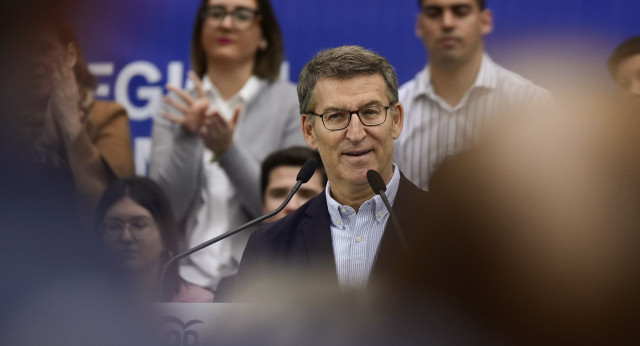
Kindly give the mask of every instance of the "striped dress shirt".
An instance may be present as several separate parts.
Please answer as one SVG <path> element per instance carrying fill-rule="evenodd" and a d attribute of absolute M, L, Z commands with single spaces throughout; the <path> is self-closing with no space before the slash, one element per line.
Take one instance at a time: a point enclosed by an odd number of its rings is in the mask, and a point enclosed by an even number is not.
<path fill-rule="evenodd" d="M 379 249 L 379 245 L 389 217 L 389 213 L 380 196 L 376 195 L 362 204 L 357 213 L 350 207 L 339 203 L 331 197 L 329 181 L 325 190 L 328 210 L 331 218 L 331 233 L 337 274 L 340 287 L 345 289 L 365 287 L 373 266 Z M 393 169 L 394 173 L 387 186 L 386 194 L 390 204 L 393 205 L 400 181 L 400 172 L 394 163 Z"/>
<path fill-rule="evenodd" d="M 488 55 L 484 53 L 480 70 L 473 85 L 465 94 L 457 106 L 453 107 L 436 94 L 431 80 L 429 66 L 420 71 L 414 79 L 404 84 L 399 91 L 399 98 L 405 109 L 404 126 L 400 136 L 394 145 L 394 159 L 407 178 L 422 189 L 427 190 L 430 176 L 440 163 L 447 157 L 460 152 L 475 143 L 485 127 L 500 114 L 510 113 L 516 110 L 530 109 L 533 105 L 549 105 L 553 102 L 550 93 L 513 72 L 509 71 L 494 63 Z"/>

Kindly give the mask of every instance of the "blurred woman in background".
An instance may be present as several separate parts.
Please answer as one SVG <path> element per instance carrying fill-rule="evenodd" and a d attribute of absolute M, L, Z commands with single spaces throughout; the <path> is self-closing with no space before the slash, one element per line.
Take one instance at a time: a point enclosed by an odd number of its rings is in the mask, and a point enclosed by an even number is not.
<path fill-rule="evenodd" d="M 283 43 L 276 17 L 268 0 L 203 0 L 197 11 L 191 45 L 192 72 L 188 76 L 195 86 L 187 91 L 168 85 L 170 92 L 154 121 L 150 162 L 150 175 L 166 192 L 179 219 L 186 226 L 186 246 L 193 247 L 262 214 L 259 183 L 260 163 L 271 152 L 294 145 L 304 145 L 300 124 L 296 89 L 292 83 L 278 79 L 283 56 Z M 192 255 L 189 263 L 181 267 L 181 275 L 187 280 L 201 286 L 215 289 L 220 278 L 235 273 L 249 234 L 241 233 Z"/>
<path fill-rule="evenodd" d="M 19 113 L 16 119 L 20 134 L 27 146 L 22 155 L 29 161 L 45 170 L 45 174 L 59 177 L 72 199 L 77 200 L 83 221 L 89 226 L 93 209 L 108 183 L 118 177 L 130 176 L 135 172 L 131 147 L 128 116 L 124 109 L 116 103 L 95 100 L 93 90 L 97 84 L 97 80 L 88 69 L 81 48 L 71 27 L 64 20 L 45 18 L 30 29 L 32 39 L 23 44 L 24 55 L 17 65 L 23 77 L 15 88 L 21 104 Z"/>
<path fill-rule="evenodd" d="M 138 177 L 116 181 L 107 188 L 98 206 L 96 216 L 96 226 L 100 233 L 103 244 L 109 255 L 115 260 L 118 267 L 122 269 L 135 294 L 145 300 L 153 301 L 157 292 L 161 273 L 164 265 L 178 250 L 178 230 L 168 201 L 160 187 L 148 178 Z M 213 294 L 209 291 L 187 283 L 179 277 L 177 265 L 169 268 L 164 285 L 162 301 L 181 302 L 212 302 Z"/>

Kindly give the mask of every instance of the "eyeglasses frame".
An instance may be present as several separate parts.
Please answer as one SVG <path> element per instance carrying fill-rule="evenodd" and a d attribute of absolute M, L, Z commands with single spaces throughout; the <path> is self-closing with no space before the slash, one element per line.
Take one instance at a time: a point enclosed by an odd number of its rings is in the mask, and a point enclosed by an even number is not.
<path fill-rule="evenodd" d="M 244 7 L 239 7 L 232 11 L 228 11 L 225 7 L 218 5 L 214 5 L 216 6 L 211 6 L 205 7 L 201 15 L 203 19 L 203 24 L 206 24 L 206 22 L 209 18 L 209 12 L 214 8 L 221 8 L 225 10 L 224 16 L 220 20 L 215 26 L 218 26 L 224 21 L 227 16 L 231 16 L 234 29 L 242 31 L 248 30 L 251 26 L 251 24 L 256 23 L 262 19 L 262 15 L 260 9 L 252 9 Z M 238 28 L 237 25 L 236 19 L 233 15 L 240 9 L 251 11 L 254 16 L 250 25 L 243 29 Z"/>
<path fill-rule="evenodd" d="M 387 106 L 383 106 L 377 105 L 385 109 L 385 116 L 383 121 L 377 124 L 365 124 L 362 119 L 360 115 L 360 111 L 373 106 L 367 106 L 354 111 L 350 110 L 346 110 L 350 115 L 347 123 L 344 127 L 337 129 L 329 129 L 324 122 L 324 115 L 335 112 L 336 111 L 331 111 L 319 114 L 312 112 L 307 112 L 308 115 L 317 116 L 321 118 L 324 127 L 329 131 L 338 131 L 346 129 L 350 125 L 353 114 L 356 114 L 362 125 L 370 127 L 379 126 L 385 123 L 388 115 L 388 111 L 394 104 L 392 103 Z"/>
<path fill-rule="evenodd" d="M 141 239 L 140 236 L 141 233 L 135 231 L 135 227 L 132 226 L 132 221 L 136 219 L 135 217 L 134 219 L 127 221 L 123 221 L 118 219 L 117 221 L 122 224 L 123 227 L 119 231 L 117 235 L 113 236 L 109 236 L 105 231 L 105 227 L 106 221 L 102 222 L 100 226 L 100 230 L 103 237 L 111 239 L 117 239 L 121 237 L 128 228 L 132 237 L 137 240 Z M 146 217 L 142 217 L 150 222 L 150 224 L 142 230 L 148 229 L 150 227 L 157 227 L 154 220 Z"/>

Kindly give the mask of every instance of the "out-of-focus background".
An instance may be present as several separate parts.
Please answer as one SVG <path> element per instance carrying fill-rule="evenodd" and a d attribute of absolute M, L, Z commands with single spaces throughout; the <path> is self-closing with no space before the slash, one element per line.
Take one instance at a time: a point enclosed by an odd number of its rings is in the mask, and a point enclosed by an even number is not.
<path fill-rule="evenodd" d="M 151 119 L 167 83 L 184 86 L 189 68 L 189 46 L 198 0 L 121 0 L 103 1 L 89 0 L 75 3 L 73 20 L 92 71 L 99 77 L 98 97 L 116 101 L 126 107 L 130 117 L 137 174 L 146 174 L 150 143 Z M 606 60 L 614 47 L 626 38 L 640 32 L 637 15 L 640 11 L 640 2 L 636 0 L 615 0 L 606 2 L 591 0 L 523 0 L 489 0 L 487 4 L 494 14 L 494 31 L 486 37 L 487 52 L 500 64 L 551 90 L 541 70 L 549 70 L 549 63 L 565 58 L 575 70 L 574 76 L 587 72 L 591 77 L 613 85 L 607 76 Z M 287 68 L 283 69 L 283 77 L 295 82 L 303 65 L 320 49 L 347 44 L 356 44 L 375 50 L 387 58 L 397 70 L 400 84 L 409 80 L 426 64 L 426 54 L 421 42 L 414 34 L 415 17 L 418 11 L 417 0 L 394 1 L 382 0 L 354 1 L 328 0 L 273 0 L 272 4 L 280 22 L 285 44 Z"/>
<path fill-rule="evenodd" d="M 440 303 L 437 289 L 448 293 L 472 319 L 470 331 L 489 320 L 536 345 L 535 335 L 551 336 L 569 334 L 568 340 L 586 340 L 590 335 L 573 338 L 572 331 L 593 330 L 598 342 L 617 334 L 635 330 L 638 318 L 638 218 L 640 172 L 637 118 L 613 117 L 615 107 L 597 101 L 601 91 L 614 88 L 605 63 L 612 50 L 626 38 L 640 33 L 638 0 L 599 1 L 589 0 L 488 0 L 494 16 L 494 31 L 486 39 L 486 49 L 495 61 L 548 89 L 572 112 L 545 114 L 497 129 L 489 144 L 449 165 L 439 193 L 443 198 L 445 232 L 428 242 L 433 248 L 421 254 L 425 263 L 445 262 L 457 277 L 452 281 L 443 270 L 431 295 L 424 293 L 426 310 L 409 298 L 396 314 L 413 323 L 406 328 L 419 333 L 417 341 L 432 340 L 437 331 L 452 335 L 468 328 L 457 316 L 443 323 L 460 329 L 438 328 L 443 315 L 429 305 Z M 16 164 L 24 142 L 12 130 L 20 113 L 19 90 L 21 55 L 12 48 L 29 52 L 34 12 L 49 13 L 47 6 L 60 7 L 71 19 L 93 73 L 100 77 L 96 96 L 125 105 L 130 118 L 137 174 L 147 173 L 152 118 L 167 84 L 184 86 L 189 68 L 189 43 L 198 0 L 84 0 L 27 0 L 0 3 L 0 114 L 3 122 L 0 128 L 0 311 L 0 345 L 156 345 L 140 326 L 136 313 L 145 313 L 122 297 L 91 233 L 81 234 L 55 177 L 37 175 Z M 412 78 L 427 63 L 424 48 L 413 32 L 418 1 L 272 0 L 285 39 L 286 59 L 282 77 L 295 81 L 301 68 L 319 49 L 355 43 L 380 52 L 396 67 L 401 84 Z M 347 337 L 343 344 L 363 343 L 359 337 L 386 335 L 391 344 L 406 336 L 403 319 L 388 315 L 384 305 L 380 314 L 344 315 L 362 322 L 362 330 L 344 329 L 337 318 L 343 311 L 328 304 L 328 315 L 290 313 L 291 320 L 265 317 L 276 325 L 268 331 L 279 335 L 279 328 L 302 325 L 291 340 L 308 340 L 307 329 L 323 335 Z M 406 315 L 404 306 L 415 306 L 416 315 Z M 397 320 L 392 333 L 381 327 Z M 339 344 L 332 342 L 319 339 L 315 344 Z M 433 311 L 425 319 L 422 311 Z"/>

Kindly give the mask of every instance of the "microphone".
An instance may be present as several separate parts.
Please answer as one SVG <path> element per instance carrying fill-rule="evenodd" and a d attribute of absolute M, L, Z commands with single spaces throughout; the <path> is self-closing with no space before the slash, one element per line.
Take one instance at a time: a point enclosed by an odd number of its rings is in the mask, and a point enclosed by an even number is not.
<path fill-rule="evenodd" d="M 178 254 L 167 261 L 163 268 L 160 280 L 160 284 L 157 297 L 158 302 L 162 299 L 166 273 L 169 267 L 179 260 L 235 234 L 267 219 L 279 213 L 290 201 L 301 185 L 309 181 L 315 172 L 317 164 L 316 158 L 309 158 L 304 164 L 300 170 L 296 178 L 296 183 L 287 197 L 280 206 L 273 211 L 246 223 L 234 229 L 195 246 L 183 252 Z"/>
<path fill-rule="evenodd" d="M 396 216 L 391 206 L 385 193 L 386 189 L 386 186 L 381 176 L 377 171 L 371 169 L 367 171 L 367 179 L 369 184 L 373 191 L 381 197 L 384 203 L 390 214 L 391 219 L 395 230 L 406 253 L 412 256 L 411 250 L 409 249 L 408 245 Z"/>

